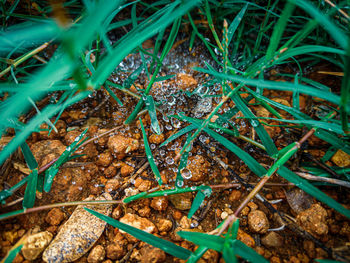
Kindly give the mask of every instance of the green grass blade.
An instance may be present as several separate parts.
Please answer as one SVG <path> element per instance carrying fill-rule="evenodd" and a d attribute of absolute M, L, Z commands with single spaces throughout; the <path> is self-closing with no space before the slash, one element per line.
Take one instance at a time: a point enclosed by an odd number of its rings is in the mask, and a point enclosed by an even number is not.
<path fill-rule="evenodd" d="M 310 14 L 313 18 L 315 18 L 320 25 L 328 32 L 337 43 L 337 44 L 345 50 L 347 47 L 347 38 L 346 34 L 339 29 L 330 19 L 311 3 L 309 1 L 305 0 L 293 0 L 293 2 L 294 2 L 306 12 Z"/>
<path fill-rule="evenodd" d="M 190 219 L 199 208 L 200 206 L 203 202 L 205 198 L 210 196 L 212 192 L 212 189 L 208 186 L 203 186 L 202 189 L 201 189 L 198 191 L 196 196 L 192 203 L 190 210 L 187 217 Z"/>
<path fill-rule="evenodd" d="M 334 209 L 348 218 L 350 218 L 350 210 L 343 207 L 343 206 L 327 195 L 325 194 L 317 188 L 304 179 L 301 178 L 291 171 L 285 167 L 281 167 L 277 172 L 278 174 L 290 182 L 293 183 L 298 187 L 304 191 L 330 207 Z"/>
<path fill-rule="evenodd" d="M 270 261 L 267 261 L 264 257 L 260 255 L 253 249 L 249 247 L 242 242 L 238 240 L 234 240 L 233 242 L 232 240 L 232 247 L 234 251 L 234 253 L 249 261 L 249 262 L 258 263 L 267 263 Z"/>
<path fill-rule="evenodd" d="M 200 246 L 191 254 L 192 255 L 188 258 L 187 263 L 196 263 L 205 253 L 208 249 L 208 248 L 204 246 Z"/>
<path fill-rule="evenodd" d="M 38 168 L 38 164 L 28 145 L 25 141 L 22 145 L 21 143 L 21 149 L 24 156 L 26 162 L 29 168 L 29 169 L 34 170 L 32 169 Z"/>
<path fill-rule="evenodd" d="M 331 144 L 337 148 L 342 150 L 348 154 L 350 154 L 350 145 L 348 141 L 349 140 L 343 140 L 339 138 L 331 133 L 323 130 L 318 129 L 315 133 L 315 136 Z"/>
<path fill-rule="evenodd" d="M 265 168 L 264 168 L 252 157 L 247 153 L 241 149 L 232 142 L 215 132 L 208 128 L 204 128 L 204 131 L 209 135 L 219 142 L 225 147 L 231 151 L 246 163 L 249 168 L 257 175 L 260 176 L 258 177 L 263 176 L 266 172 Z M 188 121 L 194 124 L 197 128 L 201 125 L 200 123 L 189 118 L 186 118 L 186 116 L 180 116 L 187 120 Z"/>
<path fill-rule="evenodd" d="M 15 248 L 10 250 L 7 255 L 3 260 L 4 263 L 12 263 L 15 258 L 17 255 L 21 250 L 23 246 L 23 244 L 19 245 L 19 246 Z"/>
<path fill-rule="evenodd" d="M 162 147 L 166 145 L 177 138 L 191 131 L 197 127 L 196 125 L 192 124 L 180 130 L 176 133 L 172 135 L 161 144 L 160 147 Z"/>
<path fill-rule="evenodd" d="M 143 97 L 143 98 L 145 101 L 145 105 L 148 111 L 151 121 L 151 127 L 156 134 L 159 135 L 163 132 L 161 131 L 157 117 L 157 115 L 154 101 L 152 96 L 148 95 Z"/>
<path fill-rule="evenodd" d="M 348 113 L 346 109 L 346 105 L 349 104 L 350 98 L 350 39 L 349 41 L 347 51 L 347 53 L 345 57 L 345 64 L 344 75 L 342 83 L 341 91 L 340 110 L 342 126 L 342 128 L 345 134 L 350 134 L 348 121 L 349 123 Z"/>
<path fill-rule="evenodd" d="M 123 104 L 112 90 L 107 84 L 103 86 L 111 97 L 120 105 L 123 106 Z"/>
<path fill-rule="evenodd" d="M 309 55 L 312 53 L 316 53 L 320 52 L 331 53 L 340 55 L 344 55 L 347 53 L 343 50 L 331 47 L 324 46 L 318 45 L 304 45 L 304 46 L 292 48 L 282 53 L 276 60 L 276 62 L 280 61 L 284 61 L 294 56 L 305 55 Z"/>
<path fill-rule="evenodd" d="M 27 176 L 29 177 L 28 179 L 22 204 L 23 208 L 30 208 L 34 206 L 35 201 L 37 184 L 38 176 L 38 171 L 39 170 L 35 169 Z"/>
<path fill-rule="evenodd" d="M 155 163 L 154 158 L 151 151 L 148 141 L 146 133 L 141 118 L 139 119 L 143 136 L 145 149 L 145 152 L 151 168 L 154 174 L 159 185 L 162 185 L 162 181 L 159 170 L 158 169 L 156 164 Z"/>
<path fill-rule="evenodd" d="M 197 71 L 210 74 L 219 79 L 224 79 L 233 81 L 238 82 L 245 85 L 249 85 L 253 86 L 258 87 L 258 86 L 273 90 L 288 91 L 292 91 L 297 88 L 299 89 L 301 93 L 312 96 L 321 98 L 337 105 L 339 105 L 340 101 L 340 97 L 332 93 L 323 91 L 312 87 L 300 84 L 296 84 L 285 82 L 281 83 L 273 81 L 262 80 L 250 79 L 238 76 L 224 74 L 211 71 L 200 68 L 193 68 Z M 347 110 L 350 108 L 348 105 Z"/>
<path fill-rule="evenodd" d="M 184 239 L 185 239 L 196 244 L 197 245 L 204 246 L 217 251 L 221 253 L 223 246 L 224 242 L 224 238 L 220 237 L 221 236 L 216 236 L 203 233 L 195 232 L 182 231 L 178 231 L 177 234 Z"/>
<path fill-rule="evenodd" d="M 266 52 L 266 60 L 269 61 L 272 59 L 279 45 L 284 31 L 287 25 L 287 23 L 294 10 L 295 6 L 292 2 L 288 1 L 287 2 L 283 11 L 279 19 L 274 28 L 272 35 L 270 39 L 270 43 Z"/>
<path fill-rule="evenodd" d="M 143 70 L 144 68 L 144 67 L 142 64 L 141 66 L 137 68 L 134 72 L 129 75 L 127 79 L 123 82 L 123 88 L 128 89 L 131 87 L 131 86 L 139 76 Z"/>
<path fill-rule="evenodd" d="M 228 47 L 230 43 L 236 30 L 238 27 L 245 13 L 248 6 L 248 2 L 240 11 L 231 23 L 229 27 L 228 26 L 228 31 L 227 38 L 228 40 L 227 45 Z"/>
<path fill-rule="evenodd" d="M 102 214 L 88 208 L 83 208 L 87 211 L 94 215 L 100 219 L 117 228 L 124 231 L 138 239 L 162 250 L 169 254 L 179 258 L 185 260 L 191 255 L 191 251 L 176 245 L 169 241 L 160 238 L 146 232 L 133 227 L 118 221 L 114 219 Z"/>
<path fill-rule="evenodd" d="M 47 21 L 35 22 L 27 22 L 17 25 L 10 27 L 5 31 L 0 31 L 0 54 L 2 57 L 6 56 L 15 49 L 17 49 L 17 52 L 25 53 L 30 48 L 37 47 L 46 42 L 58 36 L 60 31 L 56 23 L 52 20 L 45 20 Z"/>
<path fill-rule="evenodd" d="M 234 255 L 234 251 L 230 245 L 228 241 L 228 243 L 225 242 L 223 246 L 222 253 L 223 257 L 226 263 L 227 262 L 234 263 L 238 262 L 236 256 Z"/>
<path fill-rule="evenodd" d="M 267 152 L 270 156 L 274 156 L 276 155 L 278 151 L 273 141 L 264 128 L 257 119 L 256 117 L 246 105 L 242 99 L 238 94 L 233 94 L 235 95 L 231 96 L 232 99 L 235 103 L 238 109 L 242 112 L 245 117 L 249 118 L 250 122 L 252 126 L 256 131 L 260 139 L 265 147 Z"/>
<path fill-rule="evenodd" d="M 171 29 L 171 31 L 168 38 L 162 51 L 162 53 L 160 57 L 160 61 L 163 61 L 165 57 L 168 53 L 172 47 L 176 38 L 178 32 L 181 24 L 181 18 L 179 18 L 175 20 Z"/>

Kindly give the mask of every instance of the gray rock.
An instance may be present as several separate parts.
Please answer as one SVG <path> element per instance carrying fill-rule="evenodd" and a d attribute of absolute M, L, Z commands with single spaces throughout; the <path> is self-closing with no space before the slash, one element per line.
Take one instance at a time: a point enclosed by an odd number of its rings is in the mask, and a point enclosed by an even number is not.
<path fill-rule="evenodd" d="M 107 223 L 97 218 L 85 210 L 84 210 L 83 206 L 78 206 L 64 225 L 60 229 L 57 235 L 46 250 L 44 251 L 42 259 L 46 262 L 53 262 L 57 263 L 64 262 L 71 262 L 76 260 L 88 252 L 102 234 Z M 86 206 L 92 209 L 107 216 L 111 214 L 111 205 L 98 205 L 94 206 Z M 112 197 L 107 193 L 106 193 L 96 199 L 97 200 L 112 200 Z M 88 198 L 87 200 L 92 200 L 92 198 Z"/>

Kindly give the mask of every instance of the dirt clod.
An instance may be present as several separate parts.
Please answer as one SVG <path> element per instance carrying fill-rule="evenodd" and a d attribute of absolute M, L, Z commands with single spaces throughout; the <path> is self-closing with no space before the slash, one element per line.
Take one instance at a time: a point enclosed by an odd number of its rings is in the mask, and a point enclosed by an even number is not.
<path fill-rule="evenodd" d="M 114 244 L 110 244 L 107 246 L 106 253 L 107 258 L 114 260 L 122 258 L 125 254 L 126 253 L 124 247 L 120 245 L 117 243 L 112 243 Z"/>
<path fill-rule="evenodd" d="M 150 206 L 154 209 L 158 211 L 165 211 L 168 206 L 168 201 L 167 197 L 156 197 L 152 199 L 151 204 Z"/>
<path fill-rule="evenodd" d="M 270 232 L 262 238 L 261 241 L 264 246 L 271 247 L 282 247 L 284 242 L 284 240 L 282 236 L 275 232 Z"/>
<path fill-rule="evenodd" d="M 49 244 L 53 237 L 53 236 L 50 232 L 46 231 L 42 232 L 30 235 L 26 240 L 22 248 L 22 253 L 25 258 L 26 259 L 31 261 L 36 259 Z"/>
<path fill-rule="evenodd" d="M 264 234 L 262 233 L 266 233 L 269 228 L 269 222 L 264 212 L 260 210 L 253 210 L 255 211 L 251 211 L 248 215 L 248 223 L 251 230 L 257 233 Z"/>
<path fill-rule="evenodd" d="M 64 213 L 58 208 L 52 208 L 54 209 L 50 210 L 45 219 L 48 224 L 55 226 L 59 225 L 61 222 L 65 217 Z"/>
<path fill-rule="evenodd" d="M 327 213 L 327 212 L 323 207 L 318 204 L 313 204 L 310 208 L 298 214 L 297 219 L 297 223 L 312 234 L 317 236 L 324 235 L 328 233 L 328 227 L 326 223 Z"/>
<path fill-rule="evenodd" d="M 100 245 L 97 245 L 91 250 L 87 259 L 88 263 L 97 263 L 102 262 L 105 257 L 106 252 L 105 251 L 104 247 Z"/>
<path fill-rule="evenodd" d="M 147 245 L 143 247 L 142 247 L 140 252 L 141 252 L 142 257 L 141 258 L 141 263 L 160 263 L 165 261 L 166 257 L 166 255 L 164 251 L 158 248 L 153 247 L 148 245 Z"/>

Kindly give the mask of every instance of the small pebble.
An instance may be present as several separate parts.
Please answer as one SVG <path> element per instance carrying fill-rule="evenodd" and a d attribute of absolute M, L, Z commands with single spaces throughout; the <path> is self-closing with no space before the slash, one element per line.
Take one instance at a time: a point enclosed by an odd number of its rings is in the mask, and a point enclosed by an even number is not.
<path fill-rule="evenodd" d="M 264 212 L 260 210 L 253 210 L 255 211 L 251 211 L 248 215 L 248 224 L 251 230 L 257 233 L 264 234 L 262 233 L 266 233 L 269 228 L 269 222 Z"/>
<path fill-rule="evenodd" d="M 97 245 L 91 250 L 87 259 L 88 263 L 98 263 L 103 261 L 105 257 L 106 252 L 105 251 L 104 247 L 100 245 Z"/>

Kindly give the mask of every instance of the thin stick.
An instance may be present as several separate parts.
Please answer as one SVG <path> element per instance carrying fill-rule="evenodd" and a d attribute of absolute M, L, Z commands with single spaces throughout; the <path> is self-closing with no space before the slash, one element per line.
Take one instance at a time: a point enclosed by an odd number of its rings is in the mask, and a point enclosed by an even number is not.
<path fill-rule="evenodd" d="M 345 18 L 349 19 L 350 18 L 349 15 L 342 10 L 338 8 L 335 4 L 328 0 L 325 0 L 326 4 L 327 3 L 338 10 L 338 12 L 342 14 Z"/>
<path fill-rule="evenodd" d="M 278 168 L 277 167 L 274 171 L 269 174 L 267 174 L 261 178 L 261 179 L 258 183 L 254 188 L 243 201 L 236 210 L 233 215 L 231 215 L 225 220 L 220 228 L 216 229 L 216 231 L 212 231 L 217 233 L 217 235 L 221 235 L 230 225 L 238 219 L 238 215 L 249 202 L 254 198 L 267 182 L 271 176 L 277 172 Z M 307 132 L 296 144 L 291 150 L 294 148 L 298 148 L 299 149 L 302 144 L 303 143 L 310 137 L 311 137 L 316 130 L 316 129 L 313 128 Z"/>
<path fill-rule="evenodd" d="M 325 182 L 342 186 L 349 188 L 350 188 L 350 182 L 347 182 L 342 180 L 331 178 L 324 177 L 311 175 L 312 174 L 301 172 L 296 172 L 297 176 L 298 174 L 299 176 L 309 180 L 316 181 Z"/>
<path fill-rule="evenodd" d="M 4 70 L 1 72 L 0 73 L 0 78 L 10 71 L 12 67 L 16 67 L 25 61 L 43 50 L 48 47 L 48 45 L 52 42 L 50 41 L 43 44 L 37 48 L 24 55 L 24 56 L 17 59 L 16 59 L 14 63 L 9 66 Z"/>
<path fill-rule="evenodd" d="M 57 207 L 68 206 L 87 205 L 98 205 L 117 204 L 123 204 L 122 200 L 96 200 L 94 201 L 80 201 L 68 202 L 52 204 L 41 206 L 25 209 L 24 207 L 21 212 L 2 217 L 1 216 L 0 221 L 18 216 L 19 215 L 27 214 L 44 210 L 51 209 Z M 21 211 L 21 210 L 17 210 L 20 211 Z"/>

